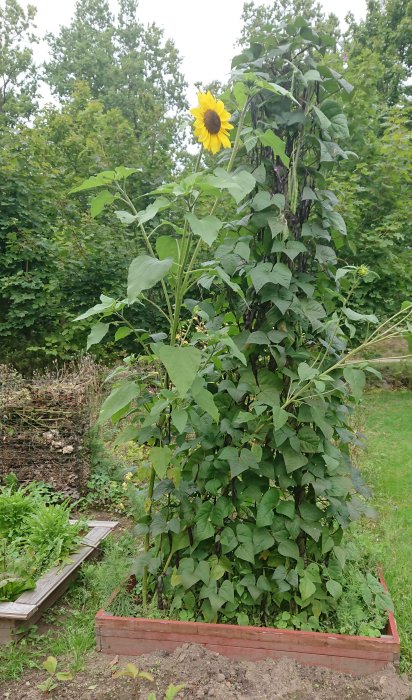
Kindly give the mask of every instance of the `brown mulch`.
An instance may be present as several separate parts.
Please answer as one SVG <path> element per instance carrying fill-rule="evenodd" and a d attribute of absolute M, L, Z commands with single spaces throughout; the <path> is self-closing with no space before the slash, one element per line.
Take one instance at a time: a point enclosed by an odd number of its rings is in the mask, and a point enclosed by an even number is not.
<path fill-rule="evenodd" d="M 375 674 L 360 678 L 355 678 L 325 669 L 305 667 L 289 659 L 271 660 L 260 662 L 235 661 L 221 656 L 196 645 L 186 644 L 171 653 L 162 652 L 132 659 L 124 657 L 114 658 L 95 653 L 89 655 L 84 672 L 78 673 L 72 681 L 60 684 L 59 688 L 52 693 L 51 697 L 63 700 L 146 700 L 150 691 L 157 692 L 157 700 L 162 700 L 168 683 L 185 684 L 185 688 L 177 697 L 181 700 L 212 698 L 222 700 L 412 700 L 412 682 L 398 674 L 394 667 L 390 666 Z M 37 671 L 25 677 L 21 682 L 0 683 L 0 698 L 7 700 L 39 700 L 46 696 L 36 689 L 36 684 L 45 678 L 45 674 Z M 154 682 L 140 681 L 138 685 L 131 679 L 113 678 L 114 669 L 121 669 L 130 660 L 142 670 L 150 671 L 155 678 Z"/>

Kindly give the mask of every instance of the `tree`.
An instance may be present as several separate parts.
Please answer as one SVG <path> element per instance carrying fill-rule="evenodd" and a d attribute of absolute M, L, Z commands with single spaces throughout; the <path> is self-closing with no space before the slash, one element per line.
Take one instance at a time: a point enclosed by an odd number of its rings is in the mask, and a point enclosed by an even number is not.
<path fill-rule="evenodd" d="M 379 78 L 377 82 L 380 93 L 388 105 L 394 105 L 401 99 L 405 92 L 410 93 L 410 87 L 406 84 L 412 73 L 412 51 L 411 46 L 412 24 L 412 0 L 368 0 L 366 18 L 357 23 L 352 15 L 348 14 L 349 26 L 345 38 L 351 56 L 356 57 L 366 49 L 375 53 L 381 67 L 379 71 Z"/>
<path fill-rule="evenodd" d="M 393 107 L 386 114 L 382 114 L 379 123 L 379 136 L 372 131 L 367 134 L 367 142 L 358 151 L 360 155 L 352 170 L 345 169 L 334 181 L 342 202 L 341 210 L 345 217 L 348 229 L 348 244 L 342 253 L 348 262 L 357 264 L 360 260 L 378 275 L 374 283 L 357 291 L 355 297 L 357 307 L 367 312 L 379 308 L 390 314 L 398 308 L 399 302 L 412 298 L 412 281 L 410 273 L 412 262 L 412 227 L 410 217 L 410 184 L 412 176 L 411 160 L 412 154 L 411 114 L 410 109 Z"/>
<path fill-rule="evenodd" d="M 20 127 L 19 131 L 3 134 L 0 155 L 0 334 L 2 338 L 1 361 L 23 361 L 27 346 L 41 342 L 46 330 L 52 327 L 61 300 L 56 274 L 56 251 L 53 239 L 53 230 L 58 214 L 58 193 L 56 189 L 57 168 L 50 162 L 48 144 L 38 131 L 27 127 Z"/>
<path fill-rule="evenodd" d="M 33 60 L 33 52 L 31 46 L 38 41 L 34 33 L 34 19 L 37 11 L 34 6 L 28 4 L 26 12 L 20 5 L 17 0 L 5 0 L 4 6 L 0 8 L 0 118 L 6 125 L 13 126 L 19 119 L 27 119 L 36 110 L 36 100 L 38 88 L 38 77 L 36 67 Z"/>
<path fill-rule="evenodd" d="M 357 292 L 354 299 L 359 309 L 370 310 L 383 307 L 388 314 L 396 309 L 400 299 L 410 298 L 412 287 L 410 276 L 412 233 L 408 212 L 411 146 L 411 115 L 407 94 L 409 89 L 406 82 L 411 73 L 411 62 L 405 38 L 411 26 L 412 3 L 389 0 L 385 2 L 369 2 L 366 18 L 358 24 L 351 17 L 348 31 L 344 38 L 344 52 L 342 57 L 346 64 L 345 76 L 355 87 L 345 108 L 351 133 L 351 146 L 357 155 L 357 159 L 351 159 L 330 181 L 339 191 L 348 230 L 347 244 L 341 250 L 341 254 L 349 263 L 356 263 L 360 260 L 378 275 L 374 283 Z"/>
<path fill-rule="evenodd" d="M 131 190 L 138 198 L 161 180 L 160 171 L 155 172 L 146 158 L 144 147 L 135 137 L 132 126 L 117 108 L 106 111 L 101 101 L 91 98 L 88 86 L 81 82 L 76 88 L 73 98 L 62 107 L 48 107 L 38 115 L 31 127 L 20 126 L 3 135 L 0 163 L 0 331 L 2 338 L 0 362 L 12 360 L 24 372 L 56 358 L 62 361 L 72 357 L 84 348 L 84 328 L 71 322 L 80 307 L 91 304 L 97 293 L 120 294 L 130 254 L 139 250 L 135 235 L 121 224 L 110 221 L 108 215 L 83 214 L 69 190 L 97 169 L 113 169 L 120 154 L 128 162 L 140 162 L 147 167 L 143 179 L 139 171 Z"/>
<path fill-rule="evenodd" d="M 108 2 L 97 0 L 78 0 L 74 17 L 70 25 L 62 28 L 57 36 L 48 35 L 51 57 L 45 68 L 47 79 L 54 93 L 65 100 L 69 97 L 78 81 L 84 81 L 89 87 L 91 96 L 102 101 L 106 109 L 118 108 L 132 125 L 136 136 L 145 146 L 147 154 L 167 171 L 171 164 L 169 152 L 171 143 L 179 143 L 181 125 L 180 118 L 182 110 L 187 106 L 184 97 L 184 80 L 180 70 L 181 61 L 173 42 L 163 40 L 163 31 L 154 25 L 146 27 L 136 18 L 138 0 L 119 0 L 119 10 L 117 22 L 110 11 Z"/>
<path fill-rule="evenodd" d="M 79 0 L 76 5 L 74 18 L 69 26 L 61 27 L 58 35 L 47 34 L 50 49 L 51 59 L 45 66 L 45 76 L 54 93 L 61 98 L 68 98 L 71 94 L 75 83 L 79 81 L 85 81 L 89 86 L 91 94 L 96 100 L 105 96 L 112 87 L 114 77 L 116 73 L 114 37 L 115 30 L 114 23 L 114 17 L 110 11 L 108 0 Z"/>
<path fill-rule="evenodd" d="M 338 18 L 332 14 L 326 16 L 320 3 L 315 0 L 275 0 L 272 5 L 257 5 L 252 1 L 244 3 L 241 19 L 243 24 L 239 44 L 243 46 L 248 46 L 254 41 L 264 41 L 284 22 L 291 21 L 298 16 L 311 23 L 319 31 L 328 33 L 336 39 L 340 34 Z"/>

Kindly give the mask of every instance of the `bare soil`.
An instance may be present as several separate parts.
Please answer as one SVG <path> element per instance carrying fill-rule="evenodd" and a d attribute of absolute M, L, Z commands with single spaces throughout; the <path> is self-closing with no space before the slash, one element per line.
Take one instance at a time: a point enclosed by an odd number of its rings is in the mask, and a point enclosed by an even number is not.
<path fill-rule="evenodd" d="M 177 698 L 184 700 L 203 698 L 222 700 L 412 700 L 412 682 L 405 677 L 400 677 L 394 667 L 390 666 L 378 673 L 361 678 L 354 678 L 325 669 L 304 667 L 289 659 L 271 660 L 260 662 L 233 661 L 195 645 L 186 644 L 171 653 L 164 652 L 142 656 L 138 658 L 120 657 L 113 658 L 93 652 L 87 658 L 85 671 L 77 674 L 73 680 L 60 684 L 50 697 L 63 700 L 146 700 L 150 691 L 155 691 L 159 700 L 163 700 L 165 690 L 170 683 L 186 685 Z M 46 696 L 36 688 L 36 684 L 45 679 L 45 672 L 32 672 L 19 682 L 0 683 L 0 698 L 7 700 L 39 700 Z M 155 679 L 153 683 L 146 681 L 134 681 L 128 678 L 114 678 L 113 673 L 132 661 L 142 670 L 150 671 Z"/>

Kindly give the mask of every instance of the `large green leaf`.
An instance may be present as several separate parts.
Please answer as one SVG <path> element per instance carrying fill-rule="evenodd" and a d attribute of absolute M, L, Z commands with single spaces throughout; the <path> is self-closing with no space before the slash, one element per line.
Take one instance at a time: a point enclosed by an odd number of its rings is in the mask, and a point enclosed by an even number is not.
<path fill-rule="evenodd" d="M 250 450 L 246 448 L 238 449 L 229 446 L 222 450 L 219 456 L 221 459 L 225 459 L 229 462 L 232 478 L 239 475 L 249 469 L 256 469 L 258 466 L 258 461 L 254 453 Z"/>
<path fill-rule="evenodd" d="M 181 397 L 186 395 L 194 380 L 199 370 L 202 357 L 201 352 L 196 348 L 189 346 L 171 346 L 159 344 L 155 344 L 153 347 L 154 352 L 165 367 L 172 383 L 175 385 Z"/>
<path fill-rule="evenodd" d="M 308 577 L 304 576 L 299 583 L 299 588 L 301 595 L 303 601 L 311 597 L 316 591 L 316 587 L 314 583 Z"/>
<path fill-rule="evenodd" d="M 332 597 L 337 599 L 341 596 L 343 591 L 342 586 L 340 583 L 334 580 L 328 580 L 326 583 L 326 587 L 328 591 Z"/>
<path fill-rule="evenodd" d="M 282 451 L 287 473 L 290 473 L 301 467 L 306 465 L 308 462 L 307 456 L 295 451 L 292 447 L 286 446 Z"/>
<path fill-rule="evenodd" d="M 195 540 L 197 542 L 199 542 L 214 536 L 215 531 L 213 526 L 210 520 L 211 513 L 213 507 L 211 501 L 205 501 L 198 509 L 196 515 Z"/>
<path fill-rule="evenodd" d="M 274 427 L 275 431 L 279 430 L 285 425 L 289 418 L 289 413 L 283 409 L 278 406 L 274 406 L 272 410 L 273 422 Z"/>
<path fill-rule="evenodd" d="M 219 590 L 219 596 L 223 598 L 226 602 L 234 603 L 234 591 L 232 582 L 228 580 L 224 580 Z"/>
<path fill-rule="evenodd" d="M 210 184 L 219 189 L 227 189 L 238 204 L 246 195 L 250 193 L 255 186 L 256 182 L 255 178 L 251 174 L 244 170 L 238 173 L 228 173 L 224 168 L 216 168 L 213 174 L 206 177 L 205 180 Z"/>
<path fill-rule="evenodd" d="M 91 316 L 105 313 L 112 309 L 116 303 L 115 299 L 106 296 L 102 294 L 100 297 L 101 302 L 95 305 L 74 319 L 74 321 L 78 321 L 83 320 Z"/>
<path fill-rule="evenodd" d="M 156 475 L 161 479 L 165 476 L 168 468 L 170 464 L 172 453 L 171 449 L 167 446 L 162 447 L 158 446 L 154 446 L 150 448 L 149 455 L 149 459 L 151 462 L 155 471 Z"/>
<path fill-rule="evenodd" d="M 178 244 L 176 239 L 169 236 L 163 235 L 165 236 L 159 236 L 156 240 L 156 251 L 160 260 L 164 260 L 170 258 L 176 263 L 178 262 L 179 254 Z"/>
<path fill-rule="evenodd" d="M 108 190 L 106 189 L 99 192 L 91 201 L 90 208 L 91 216 L 94 218 L 100 214 L 103 210 L 106 205 L 113 203 L 115 196 Z"/>
<path fill-rule="evenodd" d="M 337 230 L 341 235 L 346 236 L 347 234 L 347 228 L 344 220 L 342 216 L 339 212 L 326 209 L 324 209 L 324 213 L 325 217 L 329 222 L 332 228 Z"/>
<path fill-rule="evenodd" d="M 313 110 L 315 113 L 319 122 L 320 126 L 323 130 L 328 131 L 330 126 L 331 126 L 331 123 L 327 116 L 324 114 L 322 110 L 315 106 L 313 106 Z"/>
<path fill-rule="evenodd" d="M 114 213 L 116 217 L 122 224 L 127 225 L 133 224 L 136 220 L 136 216 L 129 212 L 130 211 L 120 210 L 116 210 Z"/>
<path fill-rule="evenodd" d="M 280 159 L 285 166 L 289 168 L 290 158 L 286 155 L 285 150 L 286 145 L 272 130 L 268 129 L 265 133 L 259 132 L 258 137 L 262 144 L 271 148 L 275 156 L 279 156 Z"/>
<path fill-rule="evenodd" d="M 299 364 L 298 369 L 298 373 L 299 377 L 302 381 L 306 381 L 312 379 L 316 376 L 318 375 L 318 370 L 312 367 L 305 362 L 303 362 Z"/>
<path fill-rule="evenodd" d="M 284 540 L 279 543 L 278 550 L 281 555 L 298 560 L 299 558 L 299 551 L 298 546 L 295 541 L 289 540 Z"/>
<path fill-rule="evenodd" d="M 115 171 L 103 171 L 95 176 L 88 178 L 79 185 L 73 188 L 69 192 L 69 194 L 78 192 L 99 187 L 112 183 L 116 179 Z"/>
<path fill-rule="evenodd" d="M 140 390 L 137 384 L 131 381 L 127 381 L 114 389 L 104 402 L 99 413 L 98 423 L 101 424 L 129 405 L 131 401 L 139 395 Z"/>
<path fill-rule="evenodd" d="M 183 409 L 174 408 L 171 415 L 171 419 L 174 426 L 175 426 L 179 433 L 182 433 L 187 425 L 188 417 L 187 411 Z"/>
<path fill-rule="evenodd" d="M 192 213 L 188 213 L 186 217 L 194 234 L 200 237 L 206 244 L 210 246 L 214 243 L 223 224 L 218 218 L 212 215 L 199 219 Z"/>
<path fill-rule="evenodd" d="M 220 535 L 220 541 L 222 548 L 222 552 L 225 554 L 233 550 L 238 544 L 238 540 L 233 530 L 229 527 L 225 527 L 222 531 Z"/>
<path fill-rule="evenodd" d="M 193 387 L 191 392 L 196 403 L 196 404 L 210 415 L 216 423 L 219 421 L 219 412 L 215 403 L 212 393 L 205 388 L 201 386 L 197 388 Z"/>
<path fill-rule="evenodd" d="M 254 552 L 254 548 L 252 540 L 250 540 L 240 544 L 235 551 L 234 555 L 239 558 L 254 564 L 255 557 Z"/>
<path fill-rule="evenodd" d="M 105 324 L 98 321 L 91 329 L 89 334 L 87 338 L 87 344 L 86 349 L 88 350 L 91 346 L 100 342 L 106 335 L 109 329 L 110 324 Z"/>
<path fill-rule="evenodd" d="M 134 259 L 129 267 L 128 280 L 127 295 L 129 303 L 135 302 L 142 291 L 151 288 L 166 276 L 174 261 L 170 258 L 162 260 L 146 255 L 142 255 Z"/>
<path fill-rule="evenodd" d="M 273 195 L 266 191 L 261 191 L 253 198 L 252 205 L 255 211 L 260 211 L 266 209 L 272 206 L 276 206 L 278 209 L 283 210 L 285 206 L 285 196 L 279 193 Z"/>
<path fill-rule="evenodd" d="M 358 321 L 362 321 L 375 324 L 378 323 L 378 318 L 373 314 L 363 314 L 359 313 L 348 307 L 344 307 L 343 312 L 349 320 Z"/>
<path fill-rule="evenodd" d="M 365 383 L 365 375 L 362 370 L 347 366 L 344 368 L 343 373 L 345 380 L 347 381 L 351 388 L 352 393 L 356 400 L 359 400 L 361 397 L 364 389 Z"/>
<path fill-rule="evenodd" d="M 263 496 L 257 508 L 256 523 L 257 527 L 265 527 L 270 525 L 273 523 L 274 515 L 274 509 L 279 500 L 279 493 L 278 489 L 271 487 Z"/>
<path fill-rule="evenodd" d="M 314 504 L 309 502 L 302 502 L 299 507 L 299 510 L 303 519 L 310 522 L 315 522 L 320 520 L 324 516 L 324 512 Z"/>
<path fill-rule="evenodd" d="M 293 500 L 281 500 L 276 507 L 276 513 L 284 515 L 290 519 L 293 519 L 295 516 L 295 504 Z"/>
<path fill-rule="evenodd" d="M 342 110 L 341 105 L 336 101 L 328 99 L 322 102 L 322 112 L 330 121 L 329 131 L 334 138 L 340 139 L 340 138 L 344 139 L 349 137 L 349 131 L 346 117 Z"/>
<path fill-rule="evenodd" d="M 278 262 L 274 265 L 268 262 L 263 262 L 258 264 L 250 270 L 250 276 L 254 287 L 256 291 L 259 291 L 264 285 L 269 283 L 281 285 L 283 287 L 287 288 L 289 287 L 292 275 L 290 269 L 283 263 Z"/>
<path fill-rule="evenodd" d="M 155 217 L 159 211 L 163 210 L 168 207 L 170 203 L 168 199 L 164 197 L 159 197 L 151 204 L 144 210 L 138 212 L 137 217 L 140 224 L 144 224 Z"/>
<path fill-rule="evenodd" d="M 264 89 L 277 95 L 285 96 L 292 100 L 295 104 L 299 105 L 298 101 L 295 98 L 292 93 L 282 86 L 276 83 L 270 82 L 254 75 L 255 74 L 250 74 L 250 78 L 254 77 L 256 86 Z M 245 75 L 244 78 L 249 78 L 249 75 Z"/>

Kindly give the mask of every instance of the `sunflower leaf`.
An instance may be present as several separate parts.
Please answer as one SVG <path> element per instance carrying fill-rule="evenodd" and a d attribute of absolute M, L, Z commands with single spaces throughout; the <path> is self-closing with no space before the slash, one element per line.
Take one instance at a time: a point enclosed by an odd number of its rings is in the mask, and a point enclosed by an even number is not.
<path fill-rule="evenodd" d="M 146 255 L 142 255 L 133 260 L 129 268 L 127 293 L 129 303 L 135 302 L 142 291 L 153 287 L 158 282 L 163 279 L 173 264 L 173 260 L 169 258 L 162 260 Z"/>
<path fill-rule="evenodd" d="M 194 234 L 200 237 L 206 244 L 210 246 L 214 243 L 223 224 L 218 218 L 212 215 L 199 219 L 194 214 L 190 213 L 185 216 Z"/>

